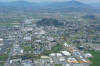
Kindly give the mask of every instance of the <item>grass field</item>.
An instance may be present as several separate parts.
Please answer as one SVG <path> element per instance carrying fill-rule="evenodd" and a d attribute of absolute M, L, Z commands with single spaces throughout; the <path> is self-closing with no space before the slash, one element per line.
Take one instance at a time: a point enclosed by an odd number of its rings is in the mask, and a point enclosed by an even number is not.
<path fill-rule="evenodd" d="M 88 58 L 90 59 L 92 63 L 91 66 L 100 66 L 100 51 L 90 51 L 92 52 L 89 52 L 93 54 L 93 58 Z"/>

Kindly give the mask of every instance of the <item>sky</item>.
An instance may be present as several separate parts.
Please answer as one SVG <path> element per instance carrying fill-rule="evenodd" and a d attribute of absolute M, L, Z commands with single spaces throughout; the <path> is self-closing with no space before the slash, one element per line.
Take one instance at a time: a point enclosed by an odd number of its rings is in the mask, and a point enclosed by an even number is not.
<path fill-rule="evenodd" d="M 70 0 L 0 0 L 0 2 L 6 2 L 19 1 L 23 1 L 36 2 L 59 2 L 68 1 Z M 96 3 L 100 2 L 100 0 L 77 0 L 85 3 Z"/>

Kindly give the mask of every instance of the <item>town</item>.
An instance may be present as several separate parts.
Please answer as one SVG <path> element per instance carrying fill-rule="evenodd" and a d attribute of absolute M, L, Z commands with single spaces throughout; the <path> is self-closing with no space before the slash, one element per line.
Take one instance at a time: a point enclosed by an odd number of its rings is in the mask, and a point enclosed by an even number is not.
<path fill-rule="evenodd" d="M 4 66 L 90 66 L 91 62 L 91 61 L 87 59 L 90 57 L 92 57 L 92 54 L 85 52 L 79 50 L 81 49 L 77 48 L 74 44 L 72 44 L 64 39 L 62 30 L 63 31 L 66 29 L 61 29 L 64 27 L 59 28 L 54 26 L 49 26 L 43 27 L 45 26 L 39 26 L 39 21 L 40 23 L 42 19 L 34 19 L 30 18 L 32 19 L 26 19 L 24 22 L 20 23 L 13 23 L 13 26 L 8 28 L 8 26 L 6 30 L 5 30 L 6 26 L 4 29 L 1 30 L 3 31 L 7 31 L 0 34 L 2 34 L 1 38 L 0 39 L 0 54 L 8 54 L 8 57 L 5 63 L 4 64 Z M 5 38 L 3 35 L 6 35 Z M 3 61 L 0 61 L 0 62 L 4 62 Z M 58 24 L 59 26 L 58 22 L 56 25 Z M 70 29 L 72 28 L 67 28 Z M 44 18 L 43 20 L 45 20 Z M 51 20 L 53 20 L 52 18 Z M 81 46 L 80 48 L 82 48 Z M 5 45 L 6 44 L 8 45 Z"/>
<path fill-rule="evenodd" d="M 100 1 L 98 0 L 0 0 L 0 66 L 100 66 Z"/>

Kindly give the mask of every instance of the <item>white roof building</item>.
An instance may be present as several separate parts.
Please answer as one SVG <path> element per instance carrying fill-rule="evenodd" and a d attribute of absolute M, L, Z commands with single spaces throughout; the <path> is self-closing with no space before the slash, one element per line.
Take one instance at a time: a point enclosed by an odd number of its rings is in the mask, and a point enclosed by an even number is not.
<path fill-rule="evenodd" d="M 56 54 L 55 53 L 51 53 L 50 56 L 55 56 Z"/>
<path fill-rule="evenodd" d="M 31 38 L 32 37 L 24 37 L 24 40 L 29 40 L 30 42 Z"/>
<path fill-rule="evenodd" d="M 65 43 L 64 42 L 64 46 L 67 47 L 71 47 L 73 45 Z"/>
<path fill-rule="evenodd" d="M 19 51 L 22 53 L 25 51 L 23 50 Z"/>
<path fill-rule="evenodd" d="M 0 41 L 3 41 L 2 37 L 1 39 L 0 37 Z"/>
<path fill-rule="evenodd" d="M 90 53 L 86 53 L 85 56 L 86 58 L 91 57 L 92 57 L 92 54 Z"/>
<path fill-rule="evenodd" d="M 63 62 L 61 61 L 65 61 L 65 57 L 61 57 L 60 56 L 59 61 Z"/>
<path fill-rule="evenodd" d="M 67 51 L 61 51 L 62 54 L 66 56 L 71 56 L 71 53 Z"/>
<path fill-rule="evenodd" d="M 58 57 L 63 55 L 60 53 L 56 53 L 57 58 Z"/>
<path fill-rule="evenodd" d="M 23 64 L 23 66 L 33 66 L 30 64 Z"/>

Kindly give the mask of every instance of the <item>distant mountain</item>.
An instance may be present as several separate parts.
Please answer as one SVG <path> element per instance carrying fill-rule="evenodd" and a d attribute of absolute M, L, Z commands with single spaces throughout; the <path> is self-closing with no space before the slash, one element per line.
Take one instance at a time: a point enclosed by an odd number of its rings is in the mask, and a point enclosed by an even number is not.
<path fill-rule="evenodd" d="M 97 9 L 100 9 L 100 3 L 90 3 L 92 4 L 88 4 Z"/>
<path fill-rule="evenodd" d="M 17 12 L 15 13 L 19 12 L 23 13 L 24 12 L 31 12 L 29 13 L 34 12 L 46 12 L 44 11 L 49 12 L 55 11 L 54 12 L 56 11 L 65 12 L 90 12 L 88 13 L 92 12 L 96 12 L 96 10 L 92 7 L 89 5 L 76 1 L 62 2 L 58 2 L 44 3 L 32 3 L 24 1 L 15 1 L 15 2 L 1 3 L 0 4 L 0 12 Z"/>
<path fill-rule="evenodd" d="M 32 3 L 25 1 L 15 1 L 13 2 L 0 2 L 0 6 L 3 5 L 12 5 L 10 6 L 15 5 L 13 6 L 17 5 L 21 5 L 32 4 Z"/>
<path fill-rule="evenodd" d="M 37 6 L 37 3 L 32 3 L 24 1 L 16 1 L 14 2 L 10 2 L 0 3 L 0 13 L 21 13 L 32 12 L 33 10 L 34 8 L 34 11 Z"/>
<path fill-rule="evenodd" d="M 56 3 L 52 3 L 47 5 L 48 7 L 54 10 L 64 11 L 67 12 L 65 11 L 70 12 L 88 12 L 92 11 L 91 12 L 96 10 L 91 6 L 87 4 L 82 3 L 77 1 L 67 1 L 69 2 L 64 2 Z"/>

